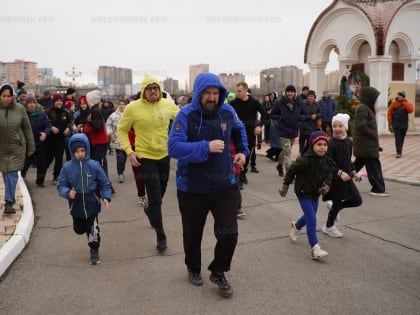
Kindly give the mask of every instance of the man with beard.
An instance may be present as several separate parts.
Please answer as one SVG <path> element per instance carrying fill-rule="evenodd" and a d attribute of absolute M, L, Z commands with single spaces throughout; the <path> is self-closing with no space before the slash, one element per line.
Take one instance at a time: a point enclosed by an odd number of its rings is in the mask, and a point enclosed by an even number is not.
<path fill-rule="evenodd" d="M 214 253 L 214 258 L 208 268 L 211 272 L 210 281 L 218 285 L 220 295 L 224 297 L 231 297 L 233 290 L 223 273 L 229 271 L 238 236 L 237 211 L 241 196 L 234 174 L 234 164 L 242 167 L 249 152 L 244 125 L 238 118 L 233 108 L 224 102 L 226 95 L 226 89 L 216 75 L 209 73 L 200 73 L 194 83 L 192 103 L 181 110 L 174 121 L 169 137 L 168 147 L 170 156 L 178 160 L 176 181 L 177 185 L 177 195 L 182 218 L 183 232 L 183 242 L 189 281 L 194 285 L 200 286 L 204 283 L 201 274 L 201 242 L 207 215 L 210 210 L 214 218 L 214 231 L 217 241 Z M 230 150 L 230 143 L 232 139 L 235 149 L 235 153 L 232 160 Z"/>
<path fill-rule="evenodd" d="M 151 225 L 155 230 L 157 237 L 157 250 L 162 253 L 167 247 L 167 241 L 162 219 L 162 200 L 166 190 L 169 177 L 170 165 L 170 159 L 167 148 L 168 134 L 170 121 L 174 119 L 180 109 L 173 102 L 163 98 L 162 88 L 158 80 L 151 76 L 147 76 L 142 80 L 141 94 L 140 98 L 128 104 L 123 113 L 117 128 L 117 136 L 120 141 L 121 147 L 126 153 L 133 167 L 140 167 L 147 193 L 148 205 L 144 210 L 148 218 Z M 135 133 L 135 149 L 133 150 L 129 140 L 128 134 L 132 127 Z"/>

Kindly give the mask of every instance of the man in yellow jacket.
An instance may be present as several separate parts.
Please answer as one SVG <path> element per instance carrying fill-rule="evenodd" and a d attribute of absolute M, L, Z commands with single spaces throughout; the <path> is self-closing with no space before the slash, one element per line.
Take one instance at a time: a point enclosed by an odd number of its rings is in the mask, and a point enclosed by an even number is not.
<path fill-rule="evenodd" d="M 163 226 L 161 206 L 163 197 L 166 189 L 169 176 L 170 160 L 167 149 L 168 135 L 170 121 L 174 119 L 180 109 L 174 103 L 164 98 L 163 99 L 162 88 L 158 80 L 151 76 L 147 76 L 142 80 L 141 95 L 139 99 L 128 104 L 121 117 L 118 127 L 117 132 L 122 148 L 127 154 L 133 167 L 140 167 L 144 179 L 148 200 L 148 204 L 144 210 L 149 219 L 150 223 L 155 230 L 157 235 L 157 251 L 164 251 L 167 247 L 166 237 Z M 133 128 L 135 135 L 135 151 L 133 151 L 128 138 L 128 131 Z"/>

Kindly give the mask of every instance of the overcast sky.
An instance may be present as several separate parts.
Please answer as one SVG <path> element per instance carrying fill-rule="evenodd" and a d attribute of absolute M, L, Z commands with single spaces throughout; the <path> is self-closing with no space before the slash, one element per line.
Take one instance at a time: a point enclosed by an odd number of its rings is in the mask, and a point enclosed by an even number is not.
<path fill-rule="evenodd" d="M 19 0 L 2 2 L 0 17 L 0 29 L 3 35 L 0 61 L 11 61 L 18 59 L 37 62 L 39 67 L 53 67 L 54 75 L 65 79 L 64 71 L 71 71 L 72 67 L 84 74 L 75 81 L 81 83 L 96 82 L 96 71 L 100 65 L 124 67 L 133 69 L 134 82 L 140 82 L 145 73 L 151 73 L 161 80 L 170 77 L 178 79 L 182 88 L 188 77 L 188 68 L 190 64 L 209 63 L 211 72 L 243 72 L 249 84 L 258 84 L 258 74 L 261 69 L 289 65 L 295 65 L 308 71 L 308 67 L 303 63 L 305 43 L 312 24 L 320 14 L 333 0 L 265 0 L 239 1 L 217 0 L 209 1 L 177 0 L 153 1 L 125 0 L 104 1 L 76 0 L 63 2 L 54 0 Z M 327 70 L 337 70 L 336 60 L 330 60 Z"/>

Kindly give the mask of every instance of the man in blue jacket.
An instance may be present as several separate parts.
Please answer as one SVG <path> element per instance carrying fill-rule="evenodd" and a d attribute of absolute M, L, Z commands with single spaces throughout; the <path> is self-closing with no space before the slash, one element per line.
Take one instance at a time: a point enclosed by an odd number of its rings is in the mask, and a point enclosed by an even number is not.
<path fill-rule="evenodd" d="M 306 114 L 306 112 L 302 102 L 296 96 L 296 88 L 292 85 L 288 85 L 285 90 L 285 94 L 275 102 L 271 115 L 272 119 L 278 121 L 278 133 L 281 143 L 283 149 L 279 157 L 279 161 L 277 168 L 280 176 L 284 176 L 283 167 L 284 166 L 287 173 L 292 162 L 291 153 L 292 155 L 292 147 L 298 134 L 299 127 Z"/>
<path fill-rule="evenodd" d="M 223 273 L 229 271 L 238 236 L 237 209 L 241 197 L 234 173 L 234 164 L 242 167 L 249 153 L 245 129 L 244 125 L 238 118 L 234 109 L 229 105 L 224 103 L 226 95 L 226 89 L 216 75 L 209 73 L 201 73 L 195 78 L 192 102 L 181 110 L 173 123 L 168 142 L 169 155 L 178 160 L 176 177 L 178 202 L 182 218 L 184 251 L 189 280 L 194 285 L 200 286 L 204 283 L 201 274 L 201 243 L 203 231 L 207 215 L 210 210 L 214 218 L 214 231 L 217 241 L 214 253 L 214 258 L 208 268 L 211 272 L 210 280 L 218 285 L 220 296 L 229 297 L 233 292 L 232 288 Z M 235 147 L 235 154 L 231 158 L 230 147 L 231 140 Z"/>

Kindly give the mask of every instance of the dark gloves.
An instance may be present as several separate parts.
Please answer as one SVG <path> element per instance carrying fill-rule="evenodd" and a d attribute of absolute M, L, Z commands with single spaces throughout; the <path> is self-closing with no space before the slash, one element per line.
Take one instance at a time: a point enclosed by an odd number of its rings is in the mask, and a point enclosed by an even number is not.
<path fill-rule="evenodd" d="M 323 183 L 321 187 L 318 190 L 319 193 L 324 196 L 329 192 L 330 187 L 325 183 Z"/>
<path fill-rule="evenodd" d="M 289 185 L 287 184 L 283 184 L 280 190 L 279 189 L 279 194 L 283 197 L 285 197 L 287 194 L 289 187 Z"/>

